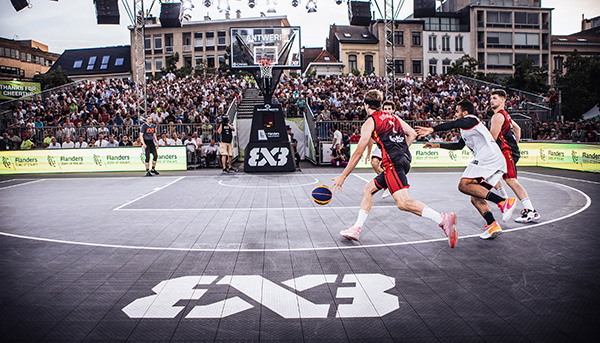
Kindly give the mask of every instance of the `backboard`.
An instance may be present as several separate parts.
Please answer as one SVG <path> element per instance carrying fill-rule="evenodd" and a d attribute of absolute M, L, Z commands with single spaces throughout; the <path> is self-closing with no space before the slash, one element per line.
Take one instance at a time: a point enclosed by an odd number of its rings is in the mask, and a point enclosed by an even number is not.
<path fill-rule="evenodd" d="M 275 69 L 301 69 L 301 56 L 300 27 L 263 27 L 261 28 L 231 28 L 230 34 L 231 40 L 231 60 L 230 66 L 235 69 L 259 69 L 260 65 L 258 61 L 262 58 L 271 58 L 275 60 L 274 65 Z"/>

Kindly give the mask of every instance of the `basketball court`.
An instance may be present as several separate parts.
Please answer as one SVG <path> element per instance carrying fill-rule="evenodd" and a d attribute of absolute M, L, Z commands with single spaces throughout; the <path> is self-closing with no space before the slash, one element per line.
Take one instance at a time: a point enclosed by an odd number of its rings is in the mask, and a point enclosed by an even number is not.
<path fill-rule="evenodd" d="M 310 200 L 313 187 L 330 183 L 341 169 L 303 167 L 303 172 L 276 174 L 221 174 L 217 171 L 173 172 L 146 179 L 136 174 L 55 175 L 7 177 L 0 179 L 2 310 L 1 341 L 72 341 L 91 340 L 120 341 L 354 341 L 582 341 L 599 331 L 594 325 L 600 313 L 597 219 L 600 175 L 536 168 L 522 168 L 520 178 L 542 216 L 541 223 L 522 225 L 511 221 L 501 224 L 505 233 L 491 242 L 478 239 L 484 222 L 467 199 L 456 188 L 462 169 L 414 170 L 410 173 L 411 195 L 439 211 L 456 211 L 460 238 L 455 249 L 450 249 L 442 231 L 428 220 L 398 211 L 391 197 L 383 200 L 378 193 L 359 242 L 348 241 L 337 233 L 356 220 L 363 185 L 375 175 L 369 171 L 354 172 L 329 204 L 321 207 Z"/>

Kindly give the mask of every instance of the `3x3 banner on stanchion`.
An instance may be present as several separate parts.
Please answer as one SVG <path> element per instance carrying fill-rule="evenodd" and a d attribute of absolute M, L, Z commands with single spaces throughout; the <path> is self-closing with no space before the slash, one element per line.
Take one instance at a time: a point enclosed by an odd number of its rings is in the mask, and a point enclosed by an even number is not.
<path fill-rule="evenodd" d="M 145 171 L 145 155 L 142 147 L 123 147 L 119 148 L 102 148 L 23 150 L 0 151 L 0 174 L 64 173 L 93 172 Z M 187 170 L 187 160 L 186 147 L 182 146 L 174 147 L 158 147 L 158 153 L 157 170 L 164 171 L 178 171 Z"/>
<path fill-rule="evenodd" d="M 521 156 L 516 166 L 538 166 L 581 171 L 596 172 L 600 172 L 600 145 L 573 144 L 561 143 L 520 143 L 519 146 Z M 415 143 L 409 148 L 412 155 L 411 167 L 466 167 L 473 158 L 471 151 L 466 147 L 462 150 L 428 149 L 423 148 L 423 144 Z M 356 168 L 371 168 L 370 164 L 364 164 L 364 155 Z M 350 150 L 352 154 L 355 151 L 357 144 L 350 144 Z"/>

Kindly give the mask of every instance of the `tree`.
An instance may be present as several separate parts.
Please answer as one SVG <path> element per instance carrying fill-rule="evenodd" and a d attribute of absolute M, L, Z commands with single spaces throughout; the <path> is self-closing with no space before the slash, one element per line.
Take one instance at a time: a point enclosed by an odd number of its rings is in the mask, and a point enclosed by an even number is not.
<path fill-rule="evenodd" d="M 174 72 L 178 69 L 176 65 L 179 60 L 179 56 L 178 52 L 176 52 L 170 56 L 166 56 L 166 66 L 161 69 L 162 73 L 166 74 L 170 72 L 176 73 Z"/>
<path fill-rule="evenodd" d="M 571 120 L 575 120 L 580 119 L 582 115 L 594 106 L 600 104 L 600 59 L 596 57 L 582 57 L 576 49 L 572 54 L 568 56 L 564 66 L 567 71 L 565 75 L 555 75 L 555 84 L 562 90 L 562 112 L 566 119 Z"/>
<path fill-rule="evenodd" d="M 549 88 L 548 83 L 547 85 L 548 73 L 546 67 L 538 67 L 533 65 L 533 61 L 527 58 L 525 58 L 514 64 L 515 70 L 514 75 L 505 78 L 503 85 L 508 88 L 512 88 L 538 94 L 544 94 L 548 92 Z"/>
<path fill-rule="evenodd" d="M 467 54 L 465 54 L 457 61 L 453 63 L 447 70 L 447 74 L 452 75 L 462 75 L 468 77 L 474 78 L 476 75 L 476 69 L 479 64 L 478 60 L 472 57 Z"/>
<path fill-rule="evenodd" d="M 44 74 L 38 74 L 33 77 L 33 82 L 40 82 L 42 86 L 42 90 L 45 90 L 57 87 L 66 84 L 73 82 L 71 79 L 69 79 L 67 74 L 59 65 L 58 68 L 55 70 L 50 71 Z"/>

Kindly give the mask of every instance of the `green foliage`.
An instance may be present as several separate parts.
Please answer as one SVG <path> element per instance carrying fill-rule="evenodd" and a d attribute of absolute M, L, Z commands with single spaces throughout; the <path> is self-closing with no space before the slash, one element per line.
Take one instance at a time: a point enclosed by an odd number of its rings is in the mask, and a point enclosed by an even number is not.
<path fill-rule="evenodd" d="M 291 72 L 290 73 L 290 77 L 296 79 L 294 78 L 298 78 L 300 76 L 298 72 L 293 72 L 295 71 Z"/>
<path fill-rule="evenodd" d="M 360 76 L 360 71 L 357 69 L 356 68 L 352 68 L 351 73 L 352 75 L 356 76 Z"/>
<path fill-rule="evenodd" d="M 483 72 L 478 71 L 477 73 L 476 71 L 474 78 L 485 82 L 494 83 L 498 83 L 498 75 L 495 73 L 490 73 L 486 74 Z"/>
<path fill-rule="evenodd" d="M 515 68 L 515 71 L 513 75 L 508 77 L 504 80 L 503 85 L 508 88 L 512 88 L 538 94 L 544 94 L 548 92 L 549 88 L 547 83 L 548 75 L 546 67 L 538 67 L 533 65 L 533 61 L 526 58 L 514 64 Z"/>
<path fill-rule="evenodd" d="M 165 57 L 166 63 L 166 65 L 163 69 L 162 67 L 162 71 L 165 75 L 166 74 L 170 72 L 176 73 L 174 72 L 178 69 L 176 65 L 179 60 L 179 56 L 178 52 L 176 52 L 170 56 Z"/>
<path fill-rule="evenodd" d="M 580 119 L 582 115 L 595 105 L 600 104 L 600 59 L 595 57 L 583 57 L 575 50 L 572 54 L 568 56 L 564 66 L 567 71 L 565 75 L 555 75 L 555 82 L 562 92 L 562 112 L 566 119 L 571 120 Z"/>
<path fill-rule="evenodd" d="M 55 70 L 50 71 L 44 74 L 38 74 L 33 77 L 33 82 L 40 82 L 43 90 L 54 88 L 59 86 L 73 82 L 71 79 L 69 79 L 67 74 L 60 66 Z"/>
<path fill-rule="evenodd" d="M 193 75 L 193 68 L 189 65 L 187 65 L 175 70 L 174 73 L 178 78 L 185 78 L 185 77 Z"/>
<path fill-rule="evenodd" d="M 465 53 L 458 61 L 453 63 L 447 70 L 447 74 L 452 75 L 460 75 L 473 78 L 476 76 L 476 69 L 479 64 L 478 60 L 472 57 Z"/>

